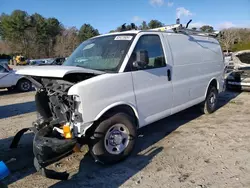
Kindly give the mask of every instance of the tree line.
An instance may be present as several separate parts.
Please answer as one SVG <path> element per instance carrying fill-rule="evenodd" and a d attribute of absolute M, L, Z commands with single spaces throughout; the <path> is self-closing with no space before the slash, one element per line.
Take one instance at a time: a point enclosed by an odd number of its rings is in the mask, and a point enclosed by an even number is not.
<path fill-rule="evenodd" d="M 62 25 L 58 19 L 54 18 L 46 18 L 41 15 L 37 13 L 30 15 L 26 12 L 21 10 L 15 10 L 10 15 L 4 14 L 0 15 L 0 36 L 2 41 L 5 41 L 0 43 L 0 53 L 7 53 L 11 50 L 12 54 L 20 54 L 25 56 L 29 58 L 40 58 L 60 56 L 64 57 L 70 55 L 73 50 L 83 41 L 94 36 L 99 35 L 99 31 L 91 26 L 90 24 L 83 24 L 79 30 L 74 27 L 67 28 Z"/>
<path fill-rule="evenodd" d="M 68 28 L 62 25 L 58 19 L 54 18 L 46 18 L 37 13 L 30 15 L 26 12 L 21 10 L 15 10 L 10 15 L 4 14 L 0 15 L 0 54 L 20 54 L 30 58 L 62 57 L 69 56 L 76 47 L 83 41 L 100 34 L 99 31 L 89 24 L 85 23 L 78 29 L 75 27 L 70 27 Z M 235 51 L 245 49 L 250 49 L 250 29 L 238 28 L 234 28 L 232 29 L 226 29 L 222 30 L 218 38 L 224 50 L 230 50 Z M 111 31 L 109 33 L 134 29 L 145 30 L 164 26 L 166 24 L 154 19 L 148 22 L 144 21 L 139 25 L 135 25 L 134 23 L 128 24 L 124 24 Z M 214 28 L 209 25 L 205 25 L 199 28 L 194 27 L 191 29 L 207 32 L 213 32 Z"/>

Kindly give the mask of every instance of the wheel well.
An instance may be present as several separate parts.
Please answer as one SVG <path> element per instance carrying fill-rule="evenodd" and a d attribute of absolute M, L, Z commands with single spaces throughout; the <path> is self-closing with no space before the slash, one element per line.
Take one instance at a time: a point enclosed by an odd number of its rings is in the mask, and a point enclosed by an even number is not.
<path fill-rule="evenodd" d="M 218 87 L 216 79 L 213 79 L 210 83 L 209 87 L 214 86 L 218 89 Z"/>
<path fill-rule="evenodd" d="M 132 117 L 135 123 L 137 129 L 139 126 L 139 122 L 137 117 L 133 109 L 133 108 L 128 105 L 124 105 L 126 104 L 122 105 L 116 106 L 112 108 L 107 111 L 96 121 L 94 123 L 91 127 L 86 130 L 86 135 L 91 135 L 91 133 L 95 128 L 95 127 L 99 125 L 99 123 L 108 118 L 114 114 L 118 112 L 123 112 L 127 114 L 131 117 Z"/>
<path fill-rule="evenodd" d="M 206 97 L 210 87 L 212 86 L 216 87 L 217 91 L 219 89 L 218 86 L 217 81 L 218 80 L 214 79 L 211 81 L 210 82 L 208 86 L 206 91 L 205 96 Z"/>
<path fill-rule="evenodd" d="M 99 119 L 101 120 L 105 119 L 118 112 L 123 112 L 127 114 L 134 119 L 137 127 L 138 127 L 138 120 L 134 111 L 132 108 L 132 107 L 129 106 L 124 104 L 125 105 L 122 105 L 116 106 L 110 109 L 102 115 Z"/>
<path fill-rule="evenodd" d="M 17 85 L 20 81 L 25 80 L 26 80 L 30 82 L 31 81 L 25 78 L 21 78 L 17 81 Z"/>

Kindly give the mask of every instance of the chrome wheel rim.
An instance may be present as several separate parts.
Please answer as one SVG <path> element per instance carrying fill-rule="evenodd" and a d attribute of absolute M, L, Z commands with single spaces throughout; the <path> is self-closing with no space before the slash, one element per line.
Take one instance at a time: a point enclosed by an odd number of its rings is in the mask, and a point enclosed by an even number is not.
<path fill-rule="evenodd" d="M 111 154 L 117 155 L 121 153 L 125 150 L 129 143 L 129 131 L 125 125 L 123 124 L 116 124 L 109 128 L 109 129 L 105 135 L 104 146 L 105 144 L 105 149 Z"/>

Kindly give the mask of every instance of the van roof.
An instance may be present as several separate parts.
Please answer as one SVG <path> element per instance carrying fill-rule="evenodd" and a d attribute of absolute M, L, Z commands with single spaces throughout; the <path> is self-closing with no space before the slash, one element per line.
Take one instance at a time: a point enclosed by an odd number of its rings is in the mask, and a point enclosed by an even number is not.
<path fill-rule="evenodd" d="M 137 34 L 141 32 L 145 32 L 149 33 L 147 32 L 162 33 L 166 33 L 181 34 L 185 34 L 181 32 L 176 33 L 172 30 L 165 31 L 149 30 L 127 30 L 129 31 L 116 32 L 108 33 L 100 35 L 94 37 L 92 38 L 96 38 L 104 36 L 116 35 L 125 34 Z M 212 36 L 208 36 L 204 33 L 205 34 L 201 34 L 203 33 L 199 34 L 199 36 L 207 37 L 211 37 Z"/>
<path fill-rule="evenodd" d="M 127 30 L 129 31 L 116 32 L 108 33 L 100 35 L 94 37 L 92 38 L 96 38 L 104 36 L 114 35 L 127 34 L 137 34 L 141 32 L 155 32 L 153 33 L 157 32 L 158 33 L 162 33 L 163 31 L 159 31 L 147 30 Z M 174 33 L 170 31 L 164 31 L 166 33 L 166 32 L 170 33 Z"/>
<path fill-rule="evenodd" d="M 130 31 L 116 32 L 108 33 L 99 35 L 95 37 L 92 38 L 95 38 L 105 36 L 113 35 L 124 34 L 136 34 L 140 32 L 142 30 L 128 30 Z"/>

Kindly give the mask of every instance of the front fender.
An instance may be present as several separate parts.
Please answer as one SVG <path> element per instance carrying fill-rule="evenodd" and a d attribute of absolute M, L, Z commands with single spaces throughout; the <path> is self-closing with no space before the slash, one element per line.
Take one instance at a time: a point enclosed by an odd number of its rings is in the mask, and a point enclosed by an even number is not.
<path fill-rule="evenodd" d="M 80 105 L 77 110 L 82 114 L 82 118 L 84 123 L 93 122 L 97 120 L 104 113 L 109 109 L 117 105 L 124 104 L 129 105 L 134 111 L 136 108 L 136 104 L 131 73 L 130 72 L 126 73 L 102 74 L 76 84 L 69 89 L 68 95 L 77 95 L 80 100 Z M 137 112 L 134 113 L 138 116 Z"/>
<path fill-rule="evenodd" d="M 117 102 L 110 105 L 105 108 L 95 117 L 95 121 L 97 120 L 103 115 L 111 109 L 119 106 L 124 105 L 129 106 L 133 111 L 137 119 L 139 120 L 139 117 L 136 107 L 132 104 L 127 103 L 123 101 L 119 101 L 121 102 Z"/>

